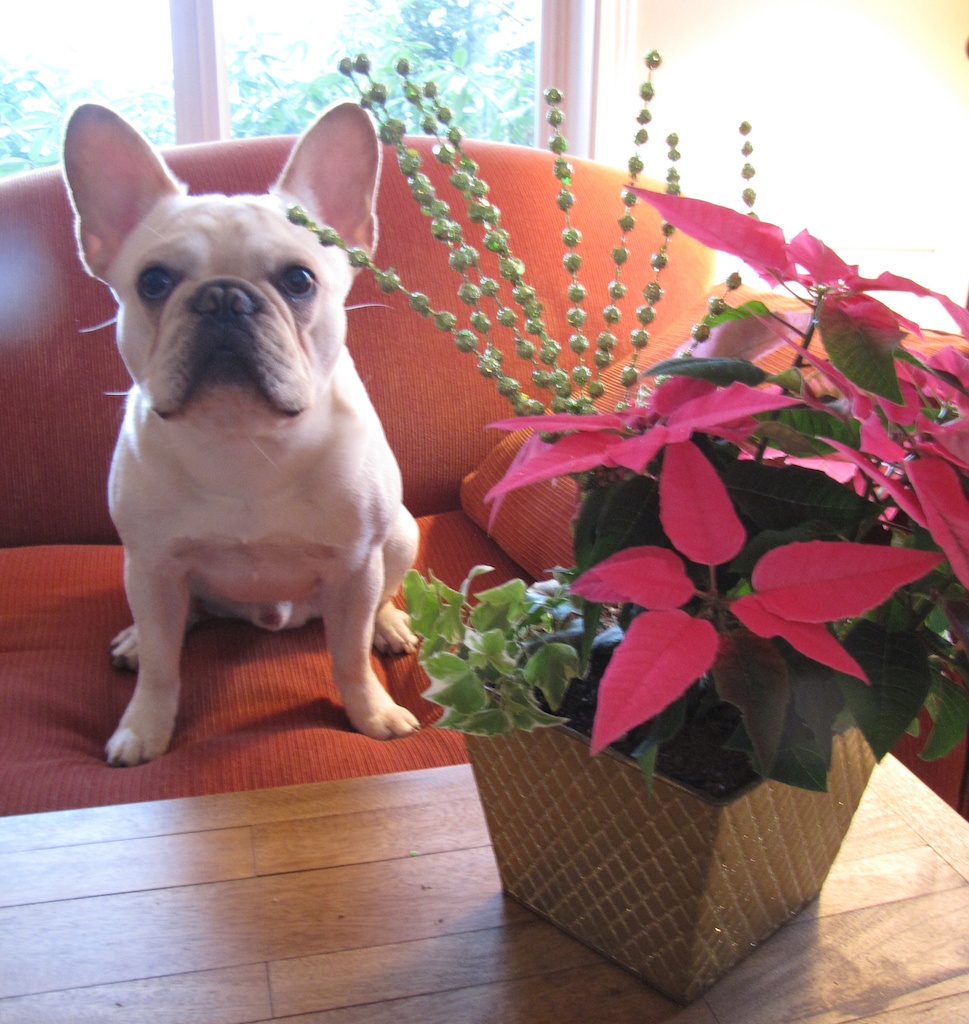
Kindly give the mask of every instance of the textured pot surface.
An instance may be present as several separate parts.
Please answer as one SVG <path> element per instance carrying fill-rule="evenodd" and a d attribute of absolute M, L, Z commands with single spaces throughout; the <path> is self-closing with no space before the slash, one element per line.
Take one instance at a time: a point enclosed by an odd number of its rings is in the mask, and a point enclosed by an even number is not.
<path fill-rule="evenodd" d="M 811 793 L 766 780 L 723 802 L 714 802 L 658 775 L 650 799 L 636 763 L 611 753 L 590 758 L 586 739 L 566 728 L 556 728 L 492 738 L 466 737 L 505 892 L 567 932 L 623 966 L 678 1002 L 692 1001 L 819 893 L 867 784 L 875 761 L 857 730 L 836 739 L 828 794 Z"/>

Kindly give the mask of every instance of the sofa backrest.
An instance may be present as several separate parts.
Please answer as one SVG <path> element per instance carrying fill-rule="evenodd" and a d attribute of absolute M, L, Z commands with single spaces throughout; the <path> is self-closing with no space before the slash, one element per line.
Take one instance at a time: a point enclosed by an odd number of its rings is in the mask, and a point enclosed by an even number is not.
<path fill-rule="evenodd" d="M 113 341 L 114 298 L 106 287 L 88 276 L 77 259 L 70 206 L 58 169 L 47 169 L 0 180 L 0 447 L 3 469 L 0 490 L 0 545 L 113 542 L 117 538 L 107 513 L 106 479 L 128 380 Z M 477 371 L 473 357 L 458 352 L 449 336 L 408 309 L 405 296 L 383 294 L 368 273 L 360 273 L 350 297 L 348 345 L 402 467 L 407 506 L 417 515 L 457 508 L 460 483 L 499 439 L 485 424 L 510 415 L 510 406 Z M 477 160 L 529 279 L 544 303 L 549 332 L 563 345 L 562 365 L 570 365 L 567 283 L 559 237 L 565 221 L 554 200 L 559 190 L 549 152 L 500 144 L 468 141 L 466 150 Z M 406 284 L 429 295 L 433 308 L 464 309 L 454 296 L 461 279 L 449 268 L 447 247 L 431 237 L 428 224 L 398 170 L 394 152 L 386 151 L 379 201 L 380 238 L 376 262 L 395 267 Z M 623 172 L 576 160 L 574 224 L 583 232 L 581 281 L 588 288 L 589 334 L 596 337 L 614 266 L 606 254 L 618 242 Z M 263 192 L 278 175 L 294 140 L 276 137 L 177 147 L 165 152 L 171 168 L 194 192 Z M 708 249 L 675 235 L 654 331 L 673 321 L 708 285 L 713 263 Z M 622 274 L 630 288 L 619 335 L 633 327 L 642 286 L 654 277 L 648 260 L 660 241 L 658 216 L 639 205 L 639 224 L 631 237 L 633 255 Z M 457 212 L 460 202 L 446 184 L 448 170 L 433 157 L 431 139 L 414 139 L 426 172 Z M 505 370 L 526 384 L 532 371 L 511 352 L 505 359 Z M 481 236 L 458 214 L 470 238 Z"/>

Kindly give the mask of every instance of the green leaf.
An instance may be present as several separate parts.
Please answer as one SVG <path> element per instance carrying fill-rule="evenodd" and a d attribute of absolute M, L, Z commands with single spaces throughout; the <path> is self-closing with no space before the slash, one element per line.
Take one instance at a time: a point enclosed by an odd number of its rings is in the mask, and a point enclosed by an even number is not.
<path fill-rule="evenodd" d="M 471 623 L 475 629 L 484 632 L 495 628 L 509 634 L 521 618 L 526 601 L 527 586 L 522 579 L 512 579 L 502 585 L 480 592 L 476 596 L 478 602 L 470 614 Z"/>
<path fill-rule="evenodd" d="M 821 758 L 826 772 L 831 762 L 833 737 L 839 718 L 844 712 L 845 697 L 839 684 L 839 674 L 832 669 L 804 656 L 782 641 L 776 641 L 788 663 L 789 677 L 793 693 L 793 707 L 799 719 L 813 736 L 815 750 Z"/>
<path fill-rule="evenodd" d="M 870 511 L 868 503 L 860 496 L 820 471 L 794 465 L 770 466 L 751 460 L 738 460 L 722 467 L 721 474 L 731 498 L 740 512 L 748 517 L 760 529 L 785 530 L 798 526 L 808 520 L 816 520 L 829 524 L 840 532 L 852 534 Z"/>
<path fill-rule="evenodd" d="M 517 661 L 508 652 L 508 638 L 501 629 L 491 629 L 481 633 L 471 629 L 467 631 L 464 638 L 464 644 L 468 648 L 470 667 L 480 669 L 491 667 L 501 676 L 509 675 L 515 671 Z"/>
<path fill-rule="evenodd" d="M 571 681 L 579 673 L 579 659 L 577 651 L 570 644 L 552 642 L 541 645 L 524 666 L 524 677 L 530 685 L 540 690 L 552 711 L 558 711 Z"/>
<path fill-rule="evenodd" d="M 426 579 L 412 568 L 405 576 L 403 583 L 403 591 L 413 631 L 426 639 L 444 636 L 450 643 L 458 642 L 464 631 L 462 614 L 465 596 L 431 575 Z"/>
<path fill-rule="evenodd" d="M 833 449 L 822 440 L 828 438 L 856 449 L 860 446 L 860 422 L 853 417 L 847 422 L 842 418 L 819 409 L 796 407 L 790 407 L 776 412 L 773 417 L 776 423 L 789 428 L 798 434 L 805 445 L 813 448 L 816 454 L 829 454 Z"/>
<path fill-rule="evenodd" d="M 629 547 L 666 542 L 659 516 L 658 483 L 650 477 L 636 475 L 627 479 L 614 482 L 606 486 L 590 488 L 584 495 L 575 531 L 574 548 L 577 570 L 581 573 L 618 551 Z"/>
<path fill-rule="evenodd" d="M 708 358 L 694 357 L 683 357 L 664 360 L 644 371 L 644 376 L 676 375 L 699 379 L 721 386 L 726 386 L 737 381 L 753 386 L 757 386 L 766 380 L 767 374 L 759 367 L 745 359 L 725 357 Z"/>
<path fill-rule="evenodd" d="M 919 756 L 925 760 L 933 760 L 948 755 L 964 737 L 969 726 L 969 693 L 940 672 L 934 674 L 932 687 L 926 704 L 933 721 L 933 728 L 925 745 Z"/>
<path fill-rule="evenodd" d="M 737 307 L 728 307 L 722 312 L 714 316 L 708 316 L 704 321 L 708 326 L 713 327 L 727 322 L 740 320 L 749 318 L 753 316 L 760 317 L 768 317 L 772 315 L 768 307 L 762 302 L 758 300 L 753 300 Z"/>
<path fill-rule="evenodd" d="M 470 586 L 474 579 L 481 575 L 494 571 L 494 567 L 484 564 L 476 564 L 469 572 L 465 580 L 461 583 L 460 592 L 466 600 L 470 591 Z"/>
<path fill-rule="evenodd" d="M 692 699 L 689 692 L 669 705 L 649 723 L 649 730 L 647 736 L 636 748 L 631 755 L 637 762 L 644 777 L 649 795 L 652 795 L 654 770 L 661 745 L 673 740 L 683 728 L 687 721 L 688 709 Z"/>
<path fill-rule="evenodd" d="M 474 713 L 484 708 L 487 702 L 487 694 L 482 681 L 465 660 L 454 654 L 445 651 L 434 654 L 424 662 L 424 669 L 432 683 L 424 692 L 425 698 L 435 703 L 465 715 Z"/>
<path fill-rule="evenodd" d="M 875 328 L 849 316 L 837 305 L 829 304 L 822 307 L 819 324 L 826 351 L 833 365 L 856 385 L 898 404 L 903 401 L 895 367 L 895 353 L 903 336 L 902 330 Z"/>
<path fill-rule="evenodd" d="M 816 748 L 809 744 L 787 746 L 779 751 L 770 775 L 773 780 L 789 785 L 816 792 L 828 792 L 828 767 L 823 757 Z"/>
<path fill-rule="evenodd" d="M 743 630 L 720 634 L 720 643 L 712 674 L 719 696 L 741 710 L 745 730 L 752 744 L 755 771 L 766 777 L 771 774 L 779 749 L 785 725 L 790 695 L 787 665 L 775 646 L 770 641 Z"/>
<path fill-rule="evenodd" d="M 435 727 L 451 729 L 465 733 L 492 737 L 508 733 L 513 731 L 514 726 L 506 714 L 498 708 L 490 707 L 472 714 L 464 714 L 448 709 L 442 718 L 435 723 Z"/>
<path fill-rule="evenodd" d="M 563 724 L 564 719 L 547 713 L 537 706 L 534 702 L 524 698 L 518 699 L 511 697 L 504 700 L 504 710 L 515 729 L 526 731 L 532 731 L 536 728 L 548 728 Z"/>
<path fill-rule="evenodd" d="M 840 682 L 846 694 L 847 706 L 869 743 L 876 758 L 880 760 L 892 749 L 918 714 L 930 691 L 932 680 L 926 651 L 916 633 L 890 633 L 878 624 L 868 620 L 858 620 L 842 643 L 862 667 L 871 681 L 870 687 L 853 677 L 842 676 Z"/>
<path fill-rule="evenodd" d="M 799 458 L 807 458 L 830 452 L 831 448 L 811 437 L 805 437 L 801 431 L 772 417 L 761 422 L 753 436 L 759 440 L 767 443 L 770 447 Z"/>

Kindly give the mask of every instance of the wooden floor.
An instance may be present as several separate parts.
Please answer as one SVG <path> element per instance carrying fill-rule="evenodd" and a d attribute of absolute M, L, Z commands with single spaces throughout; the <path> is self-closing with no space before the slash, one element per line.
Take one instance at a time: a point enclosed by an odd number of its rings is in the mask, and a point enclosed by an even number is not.
<path fill-rule="evenodd" d="M 464 767 L 290 789 L 0 819 L 0 1024 L 243 1024 L 285 1019 L 302 1024 L 515 1024 L 519 1022 L 675 1024 L 840 1024 L 955 1024 L 969 1021 L 969 825 L 890 759 L 877 769 L 849 838 L 820 899 L 698 1002 L 684 1011 L 502 897 L 470 771 Z"/>

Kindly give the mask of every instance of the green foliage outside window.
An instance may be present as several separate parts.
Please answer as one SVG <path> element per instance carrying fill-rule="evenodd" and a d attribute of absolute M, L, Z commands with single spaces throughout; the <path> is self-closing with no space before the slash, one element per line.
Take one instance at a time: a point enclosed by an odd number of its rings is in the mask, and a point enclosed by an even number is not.
<path fill-rule="evenodd" d="M 352 93 L 346 79 L 336 68 L 341 58 L 364 50 L 370 55 L 376 77 L 391 78 L 398 57 L 407 56 L 425 79 L 435 78 L 469 135 L 526 144 L 533 142 L 534 80 L 534 32 L 522 25 L 512 5 L 479 0 L 359 0 L 352 20 L 339 32 L 329 66 L 301 75 L 298 71 L 307 50 L 303 40 L 284 41 L 281 35 L 267 36 L 250 26 L 227 52 L 231 129 L 233 137 L 298 133 L 328 104 Z M 90 100 L 105 102 L 134 123 L 157 145 L 174 142 L 174 105 L 170 82 L 161 82 L 153 89 L 120 97 L 106 95 L 98 82 L 76 82 L 69 69 L 38 65 L 19 67 L 0 55 L 0 176 L 58 162 L 64 119 L 73 105 Z M 399 99 L 402 108 L 394 114 L 407 120 L 406 101 Z"/>

